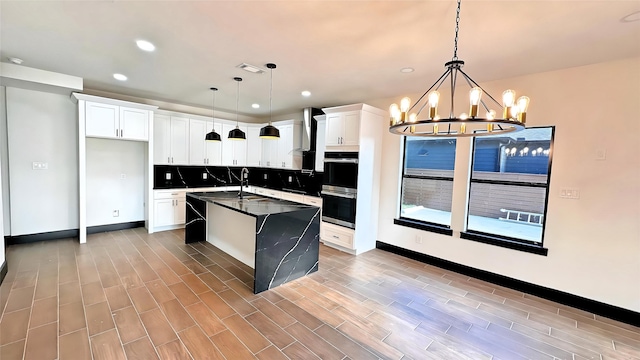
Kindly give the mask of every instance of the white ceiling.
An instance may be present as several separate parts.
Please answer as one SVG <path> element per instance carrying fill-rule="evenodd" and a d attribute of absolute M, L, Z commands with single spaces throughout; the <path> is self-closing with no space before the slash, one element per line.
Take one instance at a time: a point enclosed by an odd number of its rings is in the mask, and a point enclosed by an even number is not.
<path fill-rule="evenodd" d="M 240 87 L 240 113 L 264 117 L 269 111 L 269 74 L 255 75 L 236 68 L 242 62 L 260 66 L 272 61 L 279 66 L 274 71 L 273 114 L 292 112 L 308 106 L 325 107 L 392 97 L 423 91 L 444 71 L 444 63 L 452 58 L 456 1 L 78 1 L 1 1 L 0 5 L 0 56 L 3 62 L 10 56 L 22 58 L 26 66 L 83 77 L 86 88 L 207 108 L 211 106 L 211 86 L 219 87 L 215 108 L 235 112 L 236 90 L 235 75 L 245 78 Z M 640 21 L 624 22 L 623 17 L 640 10 L 640 1 L 494 1 L 464 0 L 462 4 L 458 57 L 466 62 L 465 71 L 479 82 L 636 56 L 640 56 Z M 135 45 L 136 39 L 147 39 L 158 47 L 154 53 L 142 52 Z M 119 82 L 111 76 L 117 72 L 129 76 L 128 82 Z M 402 67 L 414 67 L 415 73 L 399 73 Z M 312 96 L 306 99 L 299 94 L 303 90 L 311 90 Z M 262 104 L 259 110 L 251 109 L 252 103 Z"/>

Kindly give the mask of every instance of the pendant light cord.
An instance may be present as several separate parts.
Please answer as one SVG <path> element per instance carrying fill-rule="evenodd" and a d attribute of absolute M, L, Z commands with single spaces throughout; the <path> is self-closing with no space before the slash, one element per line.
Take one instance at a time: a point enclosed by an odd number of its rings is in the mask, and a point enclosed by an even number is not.
<path fill-rule="evenodd" d="M 457 0 L 456 20 L 455 34 L 454 47 L 454 52 L 452 60 L 454 61 L 458 60 L 457 54 L 458 46 L 458 40 L 459 24 L 460 18 L 461 0 Z"/>
<path fill-rule="evenodd" d="M 238 113 L 239 105 L 238 107 L 239 101 L 239 84 L 241 80 L 237 80 L 238 78 L 234 79 L 237 81 L 237 88 L 236 105 L 236 128 L 238 128 Z"/>
<path fill-rule="evenodd" d="M 269 125 L 272 125 L 272 98 L 273 80 L 273 68 L 270 68 L 270 120 Z"/>
<path fill-rule="evenodd" d="M 213 90 L 213 100 L 212 109 L 213 113 L 212 118 L 212 131 L 215 131 L 215 103 L 216 93 L 217 89 L 212 88 L 211 90 Z"/>

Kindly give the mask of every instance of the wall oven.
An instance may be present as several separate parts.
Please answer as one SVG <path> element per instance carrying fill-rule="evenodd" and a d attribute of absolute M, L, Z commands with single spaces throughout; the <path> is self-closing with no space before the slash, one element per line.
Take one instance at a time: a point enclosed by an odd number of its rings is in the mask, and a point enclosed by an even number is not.
<path fill-rule="evenodd" d="M 358 170 L 358 152 L 330 152 L 325 154 L 323 184 L 321 195 L 323 199 L 323 205 L 322 220 L 334 224 L 351 228 L 355 228 L 357 190 Z"/>

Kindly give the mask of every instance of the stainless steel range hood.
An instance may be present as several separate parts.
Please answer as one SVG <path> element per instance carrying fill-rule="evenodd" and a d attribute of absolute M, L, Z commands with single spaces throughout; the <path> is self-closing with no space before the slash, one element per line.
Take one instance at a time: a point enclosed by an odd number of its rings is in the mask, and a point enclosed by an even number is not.
<path fill-rule="evenodd" d="M 317 121 L 314 116 L 325 114 L 322 110 L 317 108 L 305 108 L 303 111 L 303 121 L 304 119 L 302 145 L 303 157 L 303 162 L 302 167 L 303 171 L 313 171 L 315 167 L 315 155 L 317 144 Z"/>

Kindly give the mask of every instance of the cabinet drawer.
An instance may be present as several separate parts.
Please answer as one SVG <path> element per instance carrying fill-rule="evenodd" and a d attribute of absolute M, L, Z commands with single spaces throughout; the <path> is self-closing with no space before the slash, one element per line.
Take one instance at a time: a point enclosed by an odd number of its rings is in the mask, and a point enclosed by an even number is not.
<path fill-rule="evenodd" d="M 291 201 L 299 203 L 304 203 L 304 196 L 300 194 L 290 193 L 285 192 L 281 192 L 280 195 L 281 198 L 285 200 Z"/>
<path fill-rule="evenodd" d="M 313 206 L 322 207 L 322 198 L 311 196 L 307 196 L 305 195 L 303 199 L 303 203 L 309 205 Z"/>
<path fill-rule="evenodd" d="M 352 249 L 353 247 L 353 234 L 345 232 L 337 231 L 327 226 L 321 226 L 321 236 L 322 240 L 329 242 Z"/>
<path fill-rule="evenodd" d="M 160 191 L 154 191 L 154 199 L 175 199 L 180 198 L 185 199 L 187 190 L 162 190 Z"/>

